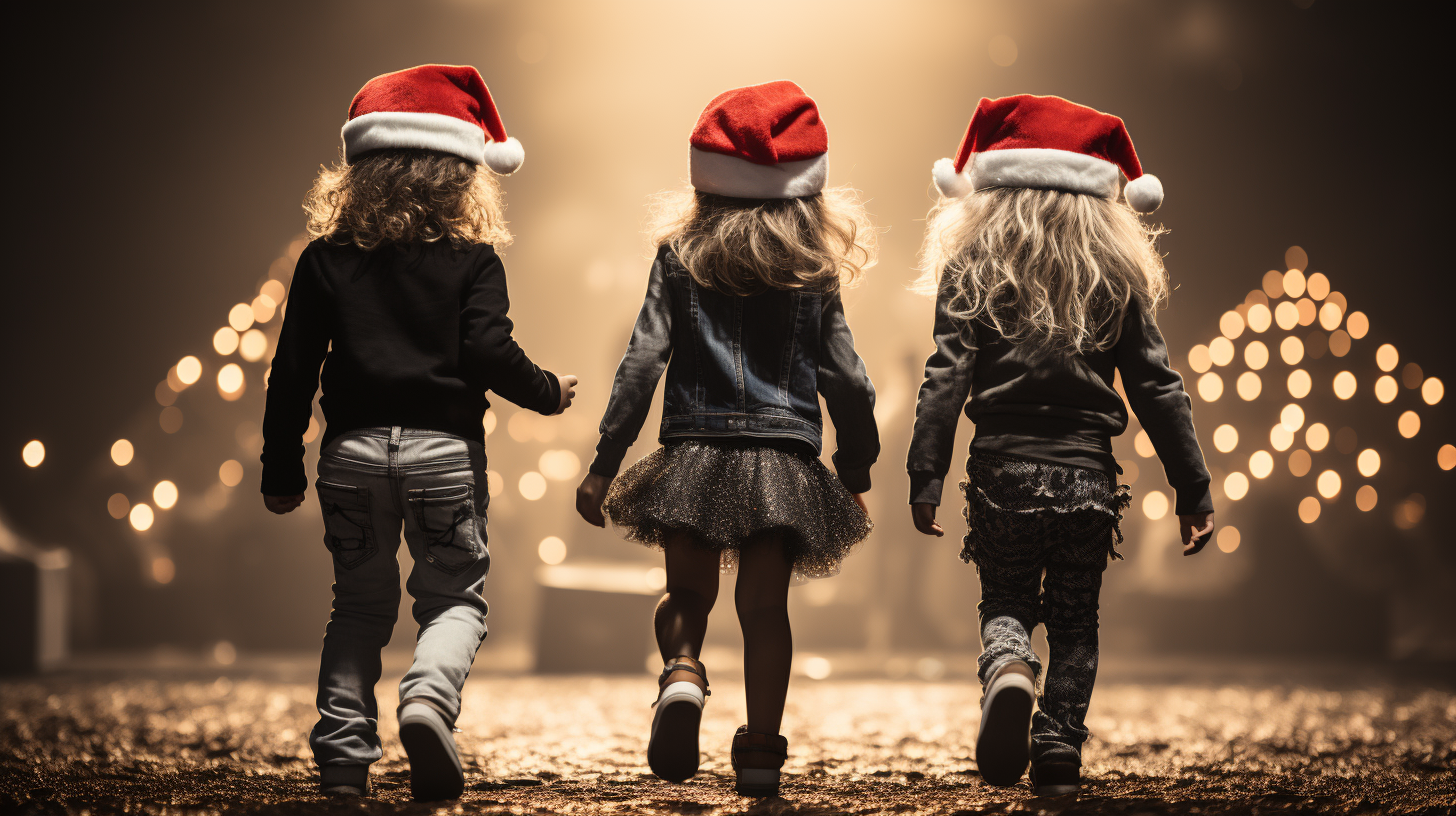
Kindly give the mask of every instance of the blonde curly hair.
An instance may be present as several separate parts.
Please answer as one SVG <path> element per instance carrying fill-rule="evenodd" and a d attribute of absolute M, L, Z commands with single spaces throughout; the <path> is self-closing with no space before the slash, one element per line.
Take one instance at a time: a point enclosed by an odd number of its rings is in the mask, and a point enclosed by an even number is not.
<path fill-rule="evenodd" d="M 1135 302 L 1150 314 L 1166 302 L 1169 289 L 1167 273 L 1154 243 L 1163 230 L 1146 224 L 1123 202 L 1082 194 L 1046 189 L 992 188 L 957 198 L 943 198 L 932 208 L 920 261 L 921 274 L 912 288 L 927 295 L 949 290 L 951 315 L 965 321 L 984 319 L 1012 343 L 1028 343 L 1042 351 L 1080 352 L 1111 349 L 1117 342 L 1128 306 Z"/>
<path fill-rule="evenodd" d="M 660 194 L 654 202 L 654 225 L 650 232 L 654 246 L 668 245 L 692 277 L 702 286 L 729 295 L 752 295 L 772 289 L 808 289 L 828 293 L 857 283 L 865 270 L 876 262 L 877 233 L 855 191 L 844 186 L 806 197 L 781 199 L 742 199 L 695 191 Z"/>
<path fill-rule="evenodd" d="M 307 214 L 307 233 L 310 239 L 327 238 L 337 243 L 352 243 L 367 251 L 384 245 L 447 240 L 457 248 L 485 242 L 500 250 L 513 240 L 504 218 L 501 188 L 493 172 L 452 154 L 422 149 L 389 149 L 370 152 L 348 165 L 341 160 L 332 167 L 322 167 L 302 206 Z"/>

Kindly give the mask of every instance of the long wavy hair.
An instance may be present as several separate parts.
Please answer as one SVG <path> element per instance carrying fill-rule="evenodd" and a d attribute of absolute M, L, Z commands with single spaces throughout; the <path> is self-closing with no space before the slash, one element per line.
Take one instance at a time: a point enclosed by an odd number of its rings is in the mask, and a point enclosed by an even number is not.
<path fill-rule="evenodd" d="M 965 321 L 984 320 L 1012 343 L 1027 344 L 1042 352 L 1107 350 L 1117 343 L 1128 307 L 1135 303 L 1150 314 L 1166 302 L 1169 288 L 1167 274 L 1154 242 L 1164 230 L 1144 223 L 1134 211 L 1119 201 L 1056 190 L 993 188 L 958 198 L 942 198 L 931 211 L 915 290 L 929 295 L 949 289 L 951 315 Z"/>
<path fill-rule="evenodd" d="M 421 149 L 386 149 L 368 153 L 351 164 L 341 162 L 322 168 L 304 202 L 309 238 L 327 238 L 337 243 L 352 243 L 367 251 L 385 245 L 447 240 L 457 248 L 484 242 L 501 249 L 513 240 L 504 218 L 501 189 L 492 171 L 448 153 Z"/>
<path fill-rule="evenodd" d="M 831 188 L 813 196 L 783 199 L 741 199 L 696 191 L 660 194 L 654 203 L 654 224 L 650 233 L 654 246 L 669 245 L 688 272 L 701 286 L 730 295 L 752 295 L 772 289 L 807 289 L 831 294 L 843 286 L 854 286 L 877 258 L 877 233 L 855 191 L 849 188 Z"/>

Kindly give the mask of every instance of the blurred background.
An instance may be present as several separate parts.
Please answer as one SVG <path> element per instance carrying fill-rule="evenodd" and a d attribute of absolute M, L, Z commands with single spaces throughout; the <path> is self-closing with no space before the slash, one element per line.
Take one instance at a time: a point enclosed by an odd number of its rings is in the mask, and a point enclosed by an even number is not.
<path fill-rule="evenodd" d="M 8 38 L 14 151 L 5 225 L 8 251 L 0 435 L 0 572 L 8 650 L 52 665 L 69 654 L 140 653 L 199 657 L 217 663 L 316 648 L 329 610 L 331 572 L 315 498 L 286 518 L 267 514 L 257 493 L 264 383 L 302 234 L 301 198 L 321 165 L 335 161 L 348 100 L 371 76 L 428 61 L 479 67 L 528 162 L 503 184 L 516 243 L 505 252 L 518 340 L 541 365 L 582 378 L 574 408 L 546 419 L 496 399 L 486 422 L 490 464 L 491 632 L 477 665 L 504 670 L 644 670 L 651 661 L 649 614 L 663 581 L 658 555 L 580 522 L 572 498 L 644 289 L 650 255 L 642 231 L 651 194 L 686 185 L 687 136 L 702 105 L 725 88 L 789 77 L 817 99 L 831 135 L 831 183 L 858 187 L 883 231 L 881 262 L 844 301 L 876 388 L 884 451 L 869 499 L 877 529 L 839 574 L 792 592 L 798 671 L 814 678 L 868 671 L 930 679 L 969 670 L 978 646 L 976 572 L 958 561 L 961 499 L 947 490 L 945 539 L 921 538 L 909 523 L 904 462 L 921 367 L 930 350 L 931 302 L 907 292 L 928 207 L 932 161 L 952 155 L 980 96 L 1053 93 L 1124 117 L 1147 170 L 1162 177 L 1168 199 L 1156 216 L 1176 292 L 1160 323 L 1189 389 L 1214 482 L 1221 532 L 1202 556 L 1182 559 L 1164 473 L 1135 422 L 1116 448 L 1136 497 L 1103 593 L 1103 645 L 1110 658 L 1197 656 L 1437 662 L 1456 661 L 1456 554 L 1452 534 L 1452 261 L 1435 238 L 1446 229 L 1450 152 L 1424 150 L 1435 134 L 1427 100 L 1440 79 L 1436 28 L 1414 10 L 1319 0 L 1089 2 L 532 2 L 441 1 L 181 4 L 168 8 L 45 9 L 52 19 Z M 709 646 L 730 651 L 740 642 L 731 609 L 719 608 Z M 413 645 L 407 597 L 391 650 Z M 628 461 L 655 449 L 656 410 Z"/>

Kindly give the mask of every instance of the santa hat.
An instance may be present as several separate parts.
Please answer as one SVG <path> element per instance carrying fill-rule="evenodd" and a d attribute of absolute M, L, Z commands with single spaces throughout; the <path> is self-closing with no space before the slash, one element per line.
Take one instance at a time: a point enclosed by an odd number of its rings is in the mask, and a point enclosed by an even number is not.
<path fill-rule="evenodd" d="M 450 153 L 477 164 L 484 164 L 499 174 L 508 175 L 519 169 L 524 159 L 524 149 L 517 139 L 508 137 L 489 91 L 478 71 L 472 66 L 423 65 L 375 77 L 363 86 L 350 104 L 349 119 L 342 129 L 346 163 L 351 163 L 369 151 L 387 148 L 422 148 Z"/>
<path fill-rule="evenodd" d="M 980 101 L 954 159 L 941 159 L 934 164 L 932 176 L 939 191 L 947 197 L 960 197 L 977 190 L 998 187 L 1056 189 L 1113 199 L 1117 197 L 1121 172 L 1129 179 L 1124 192 L 1130 208 L 1141 213 L 1151 213 L 1162 203 L 1163 189 L 1158 177 L 1144 173 L 1122 119 L 1054 96 L 1019 95 Z"/>
<path fill-rule="evenodd" d="M 762 199 L 800 198 L 821 192 L 827 176 L 827 131 L 821 120 L 816 103 L 794 82 L 778 81 L 731 90 L 718 95 L 701 114 L 690 138 L 690 172 L 692 185 L 699 191 L 732 197 Z"/>

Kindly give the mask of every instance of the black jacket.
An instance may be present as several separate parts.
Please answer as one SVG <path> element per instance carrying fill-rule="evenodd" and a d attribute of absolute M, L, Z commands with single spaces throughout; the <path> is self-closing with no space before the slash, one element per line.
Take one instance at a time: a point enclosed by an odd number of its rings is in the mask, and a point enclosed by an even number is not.
<path fill-rule="evenodd" d="M 549 415 L 559 407 L 560 393 L 557 377 L 535 365 L 513 339 L 504 267 L 491 246 L 482 244 L 458 250 L 445 243 L 384 247 L 370 252 L 320 239 L 310 243 L 299 258 L 287 301 L 286 314 L 269 377 L 264 428 L 262 492 L 269 495 L 296 495 L 306 490 L 302 441 L 323 364 L 321 404 L 327 424 L 323 445 L 346 431 L 365 427 L 398 426 L 441 431 L 483 443 L 482 420 L 488 404 L 484 391 L 490 390 L 521 406 Z"/>
<path fill-rule="evenodd" d="M 1118 342 L 1111 350 L 1039 356 L 1031 348 L 1010 343 L 983 320 L 967 326 L 949 314 L 947 290 L 937 299 L 934 329 L 937 350 L 927 360 L 907 466 L 911 481 L 910 503 L 940 504 L 943 482 L 951 462 L 956 424 L 962 411 L 977 425 L 971 447 L 1117 472 L 1110 439 L 1127 429 L 1128 409 L 1112 383 L 1120 371 L 1124 391 L 1163 464 L 1169 484 L 1177 491 L 1176 513 L 1187 514 L 1213 511 L 1209 476 L 1193 426 L 1191 404 L 1179 375 L 1170 366 L 1164 341 L 1152 317 L 1139 307 L 1129 306 Z"/>

